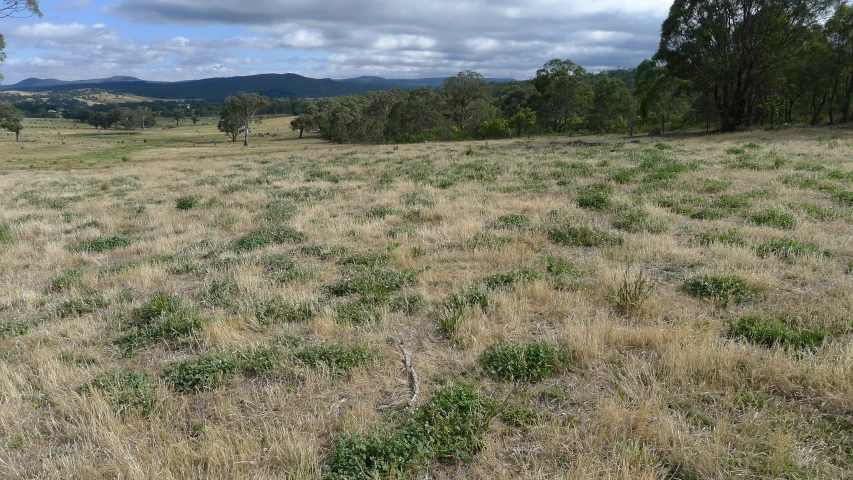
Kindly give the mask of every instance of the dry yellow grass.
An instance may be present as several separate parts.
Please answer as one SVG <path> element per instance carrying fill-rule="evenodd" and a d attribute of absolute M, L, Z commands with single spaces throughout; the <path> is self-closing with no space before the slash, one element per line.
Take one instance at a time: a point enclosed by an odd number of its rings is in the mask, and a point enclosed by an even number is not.
<path fill-rule="evenodd" d="M 396 349 L 385 341 L 388 334 L 403 338 L 421 377 L 422 402 L 448 384 L 463 382 L 502 402 L 527 404 L 539 412 L 540 421 L 521 428 L 493 418 L 482 449 L 468 462 L 427 464 L 416 478 L 853 478 L 853 273 L 853 218 L 840 193 L 853 191 L 853 136 L 846 130 L 801 130 L 631 142 L 609 138 L 610 147 L 581 148 L 566 138 L 389 146 L 340 146 L 312 138 L 297 140 L 283 117 L 256 126 L 249 149 L 227 141 L 212 120 L 120 136 L 57 120 L 28 121 L 24 143 L 0 141 L 0 478 L 319 478 L 338 431 L 370 432 L 376 425 L 395 422 L 408 393 Z M 331 295 L 327 287 L 342 278 L 342 251 L 387 255 L 388 269 L 419 272 L 405 291 L 422 296 L 427 306 L 413 313 L 397 312 L 384 302 L 375 306 L 380 322 L 364 325 L 342 321 L 340 307 L 348 298 Z M 171 364 L 206 353 L 243 351 L 277 341 L 284 346 L 281 368 L 256 376 L 243 371 L 217 388 L 193 394 L 174 392 L 160 373 Z M 540 340 L 573 348 L 575 361 L 567 370 L 536 383 L 512 384 L 491 380 L 476 362 L 483 350 L 496 341 Z M 172 294 L 209 321 L 185 342 L 152 342 L 128 358 L 116 344 L 133 313 L 160 291 Z M 826 339 L 814 350 L 762 345 L 729 335 L 729 323 L 748 315 L 789 316 L 792 327 L 823 331 Z M 90 387 L 95 376 L 114 368 L 149 373 L 154 384 L 152 411 L 121 416 L 102 390 Z M 537 273 L 533 280 L 487 291 L 492 305 L 465 309 L 454 334 L 442 333 L 438 316 L 445 299 L 494 275 L 520 269 Z M 292 352 L 323 343 L 365 347 L 371 360 L 342 376 L 301 363 Z M 686 293 L 684 281 L 699 275 L 738 276 L 755 292 L 749 300 L 726 305 Z M 623 239 L 622 245 L 563 246 L 552 241 L 548 229 L 565 226 L 593 226 Z M 257 307 L 269 298 L 319 303 L 311 318 L 264 325 Z M 638 308 L 621 316 L 615 295 L 628 267 L 649 277 L 650 289 Z M 241 250 L 232 242 L 266 226 L 287 224 L 307 236 Z M 760 257 L 757 246 L 782 237 L 815 245 L 829 254 Z M 660 234 L 616 229 L 613 221 L 630 208 L 641 209 L 666 225 Z M 580 209 L 575 199 L 594 182 L 609 186 L 611 206 L 602 210 Z M 793 230 L 755 224 L 749 215 L 769 207 L 796 215 Z M 701 196 L 718 215 L 670 208 L 664 197 Z M 282 283 L 272 274 L 273 255 L 289 254 L 300 273 Z M 98 252 L 75 248 L 81 241 L 126 238 L 130 244 Z M 700 243 L 699 234 L 721 234 L 736 228 L 742 244 Z M 103 301 L 90 312 L 67 312 L 67 301 L 98 297 Z M 572 268 L 561 276 L 546 270 L 546 256 L 567 260 Z M 230 285 L 232 295 L 218 305 L 211 293 L 218 282 Z M 292 209 L 292 218 L 269 220 L 269 204 Z M 719 208 L 720 195 L 739 196 L 746 206 Z M 319 257 L 300 248 L 306 245 L 332 247 L 331 254 Z M 185 211 L 175 207 L 179 197 L 194 196 L 198 203 Z M 671 178 L 648 178 L 679 164 Z M 631 178 L 612 181 L 623 168 Z"/>

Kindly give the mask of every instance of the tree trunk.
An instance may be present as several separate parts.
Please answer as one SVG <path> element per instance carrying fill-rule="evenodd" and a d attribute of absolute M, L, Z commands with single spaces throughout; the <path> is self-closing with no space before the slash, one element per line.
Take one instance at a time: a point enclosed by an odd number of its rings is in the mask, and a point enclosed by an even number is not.
<path fill-rule="evenodd" d="M 300 128 L 299 131 L 299 137 L 297 138 L 302 139 L 303 137 L 303 133 L 304 129 Z"/>
<path fill-rule="evenodd" d="M 248 146 L 249 125 L 248 123 L 245 125 L 244 134 L 244 146 Z"/>
<path fill-rule="evenodd" d="M 16 131 L 15 133 L 16 135 L 16 142 L 20 141 L 19 140 L 19 132 Z"/>

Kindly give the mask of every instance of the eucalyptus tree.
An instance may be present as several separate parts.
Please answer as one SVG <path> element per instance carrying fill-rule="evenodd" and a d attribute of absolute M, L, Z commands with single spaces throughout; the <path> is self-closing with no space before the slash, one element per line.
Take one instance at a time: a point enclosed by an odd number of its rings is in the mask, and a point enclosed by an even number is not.
<path fill-rule="evenodd" d="M 34 16 L 43 17 L 39 7 L 38 0 L 2 0 L 0 3 L 0 19 L 11 17 L 16 18 Z M 0 64 L 7 58 L 5 51 L 6 46 L 4 37 L 0 32 Z M 0 81 L 3 81 L 3 75 L 0 73 Z"/>
<path fill-rule="evenodd" d="M 552 59 L 536 72 L 534 87 L 548 104 L 551 118 L 554 123 L 554 130 L 558 132 L 563 130 L 571 118 L 584 116 L 590 109 L 594 94 L 593 88 L 589 83 L 589 78 L 584 68 L 569 60 Z"/>
<path fill-rule="evenodd" d="M 250 132 L 250 127 L 253 122 L 260 122 L 260 118 L 256 116 L 260 110 L 269 104 L 269 98 L 262 96 L 257 93 L 250 93 L 240 92 L 237 94 L 226 98 L 220 114 L 219 130 L 223 132 L 235 141 L 237 136 L 241 130 L 244 135 L 244 146 L 248 146 L 248 136 Z"/>

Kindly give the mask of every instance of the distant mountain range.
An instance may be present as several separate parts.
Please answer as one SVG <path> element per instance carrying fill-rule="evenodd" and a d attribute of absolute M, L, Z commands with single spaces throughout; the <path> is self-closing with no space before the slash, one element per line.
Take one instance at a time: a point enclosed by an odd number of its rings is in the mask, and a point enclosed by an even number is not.
<path fill-rule="evenodd" d="M 70 81 L 30 78 L 12 85 L 0 86 L 0 90 L 13 90 L 37 92 L 50 91 L 67 91 L 90 88 L 97 88 L 116 93 L 130 94 L 159 99 L 193 99 L 213 101 L 219 101 L 240 91 L 255 92 L 271 97 L 296 97 L 309 98 L 330 97 L 396 88 L 411 89 L 427 86 L 440 86 L 445 78 L 395 79 L 368 76 L 342 80 L 326 79 L 314 79 L 295 74 L 261 74 L 251 76 L 216 78 L 175 82 L 155 82 L 145 81 L 132 77 L 113 77 L 101 79 Z M 486 79 L 492 82 L 509 82 L 515 80 L 506 78 Z"/>

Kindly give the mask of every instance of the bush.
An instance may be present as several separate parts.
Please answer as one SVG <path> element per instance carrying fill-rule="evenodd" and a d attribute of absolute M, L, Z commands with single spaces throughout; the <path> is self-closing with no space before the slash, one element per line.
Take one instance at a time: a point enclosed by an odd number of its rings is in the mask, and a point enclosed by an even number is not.
<path fill-rule="evenodd" d="M 743 304 L 757 294 L 741 278 L 733 276 L 718 276 L 700 275 L 687 280 L 684 285 L 685 290 L 693 296 L 712 299 L 720 305 L 724 307 L 728 306 L 729 302 L 733 301 L 737 304 Z"/>
<path fill-rule="evenodd" d="M 795 227 L 797 219 L 795 215 L 775 208 L 768 208 L 760 211 L 750 212 L 745 216 L 757 225 L 766 226 L 782 229 L 792 229 Z"/>
<path fill-rule="evenodd" d="M 595 210 L 604 210 L 610 208 L 611 204 L 610 197 L 612 190 L 609 186 L 602 184 L 587 185 L 580 189 L 580 195 L 576 197 L 575 201 L 580 208 Z"/>
<path fill-rule="evenodd" d="M 586 226 L 575 226 L 568 224 L 558 226 L 555 226 L 548 229 L 548 236 L 551 241 L 556 244 L 566 246 L 575 246 L 598 247 L 608 245 L 622 245 L 624 239 L 594 227 Z"/>
<path fill-rule="evenodd" d="M 130 245 L 130 240 L 121 236 L 115 236 L 111 237 L 101 237 L 88 240 L 82 240 L 74 244 L 70 248 L 69 250 L 81 252 L 101 252 Z"/>
<path fill-rule="evenodd" d="M 118 415 L 123 416 L 136 412 L 144 416 L 148 415 L 153 409 L 156 403 L 155 389 L 150 376 L 146 373 L 114 369 L 103 372 L 95 377 L 92 382 L 92 387 L 100 392 L 110 404 Z"/>
<path fill-rule="evenodd" d="M 813 330 L 797 328 L 793 319 L 784 317 L 762 317 L 754 315 L 743 317 L 737 321 L 729 322 L 728 338 L 743 339 L 755 344 L 767 347 L 783 347 L 787 349 L 814 351 L 822 345 L 826 334 L 821 330 Z"/>
<path fill-rule="evenodd" d="M 538 279 L 539 275 L 533 271 L 525 269 L 518 269 L 507 273 L 489 275 L 483 279 L 483 284 L 490 289 L 496 289 L 509 287 L 517 283 L 527 283 Z"/>
<path fill-rule="evenodd" d="M 498 139 L 509 138 L 511 133 L 510 127 L 505 119 L 486 120 L 480 125 L 478 133 L 480 138 L 489 139 Z"/>
<path fill-rule="evenodd" d="M 177 363 L 165 369 L 161 374 L 172 390 L 179 393 L 195 393 L 205 390 L 211 390 L 216 388 L 226 381 L 232 379 L 237 371 L 237 362 L 233 356 L 225 354 L 212 355 L 208 354 Z"/>
<path fill-rule="evenodd" d="M 296 353 L 295 357 L 307 366 L 316 369 L 326 369 L 333 374 L 340 375 L 345 375 L 354 369 L 370 361 L 372 357 L 368 351 L 361 347 L 350 347 L 339 344 L 320 344 L 306 347 Z"/>
<path fill-rule="evenodd" d="M 494 380 L 532 383 L 540 381 L 566 368 L 572 362 L 571 352 L 568 348 L 560 346 L 554 346 L 544 342 L 535 342 L 524 344 L 511 344 L 503 342 L 498 342 L 489 346 L 478 358 L 478 362 L 488 376 Z"/>
<path fill-rule="evenodd" d="M 183 196 L 177 199 L 176 204 L 177 209 L 182 210 L 188 210 L 193 208 L 197 205 L 199 201 L 199 197 L 193 196 Z"/>
<path fill-rule="evenodd" d="M 819 246 L 811 243 L 803 243 L 787 238 L 781 238 L 779 239 L 771 240 L 763 243 L 756 248 L 756 252 L 760 257 L 765 258 L 772 255 L 785 259 L 791 259 L 795 257 L 810 256 L 829 256 L 829 252 L 821 250 Z"/>

